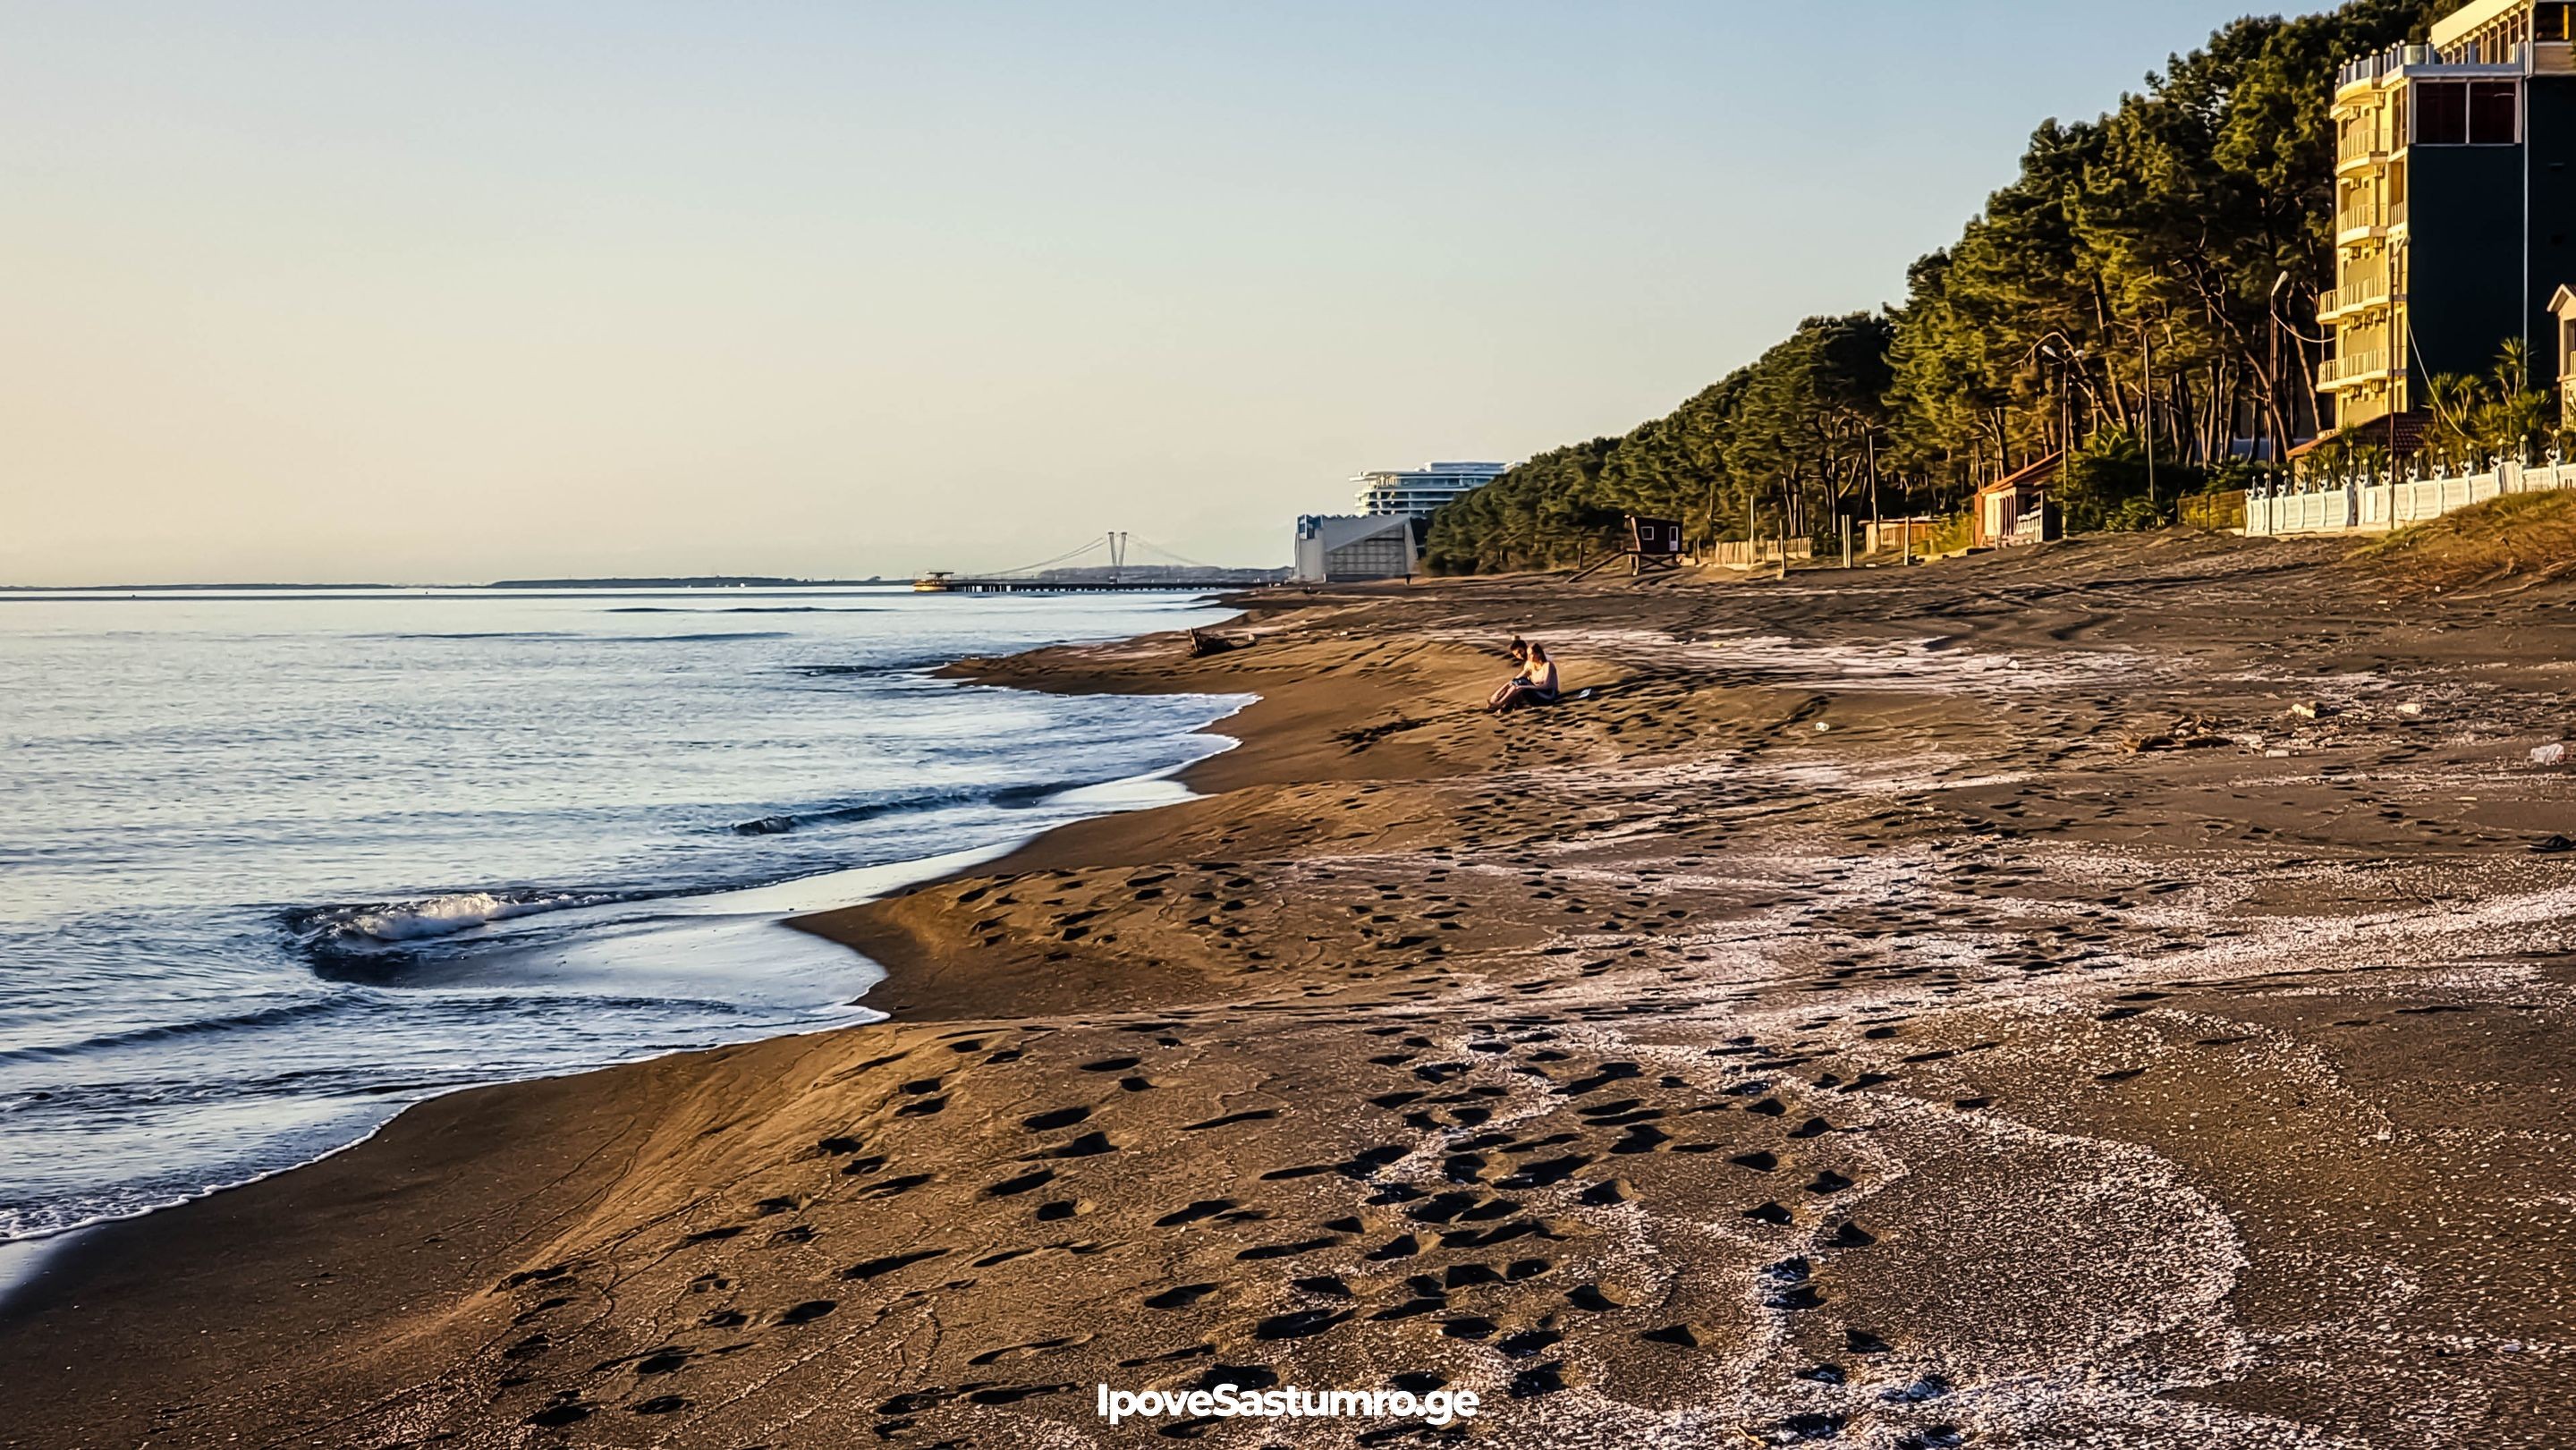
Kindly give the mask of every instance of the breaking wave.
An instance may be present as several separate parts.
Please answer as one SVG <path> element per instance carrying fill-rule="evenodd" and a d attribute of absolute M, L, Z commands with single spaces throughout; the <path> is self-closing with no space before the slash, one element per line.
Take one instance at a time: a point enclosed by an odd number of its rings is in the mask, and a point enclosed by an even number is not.
<path fill-rule="evenodd" d="M 290 914 L 289 923 L 302 943 L 311 947 L 363 947 L 370 944 L 393 945 L 441 937 L 521 916 L 597 904 L 614 898 L 605 895 L 550 892 L 472 891 L 393 902 L 318 907 Z"/>

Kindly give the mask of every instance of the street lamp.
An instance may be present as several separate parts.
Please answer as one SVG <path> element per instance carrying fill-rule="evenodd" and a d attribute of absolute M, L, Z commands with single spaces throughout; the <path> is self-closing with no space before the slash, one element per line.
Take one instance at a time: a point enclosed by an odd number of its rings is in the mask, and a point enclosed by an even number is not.
<path fill-rule="evenodd" d="M 2153 397 L 2151 353 L 2146 319 L 2142 311 L 2139 321 L 2142 367 L 2142 435 L 2144 444 L 2147 482 L 2147 500 L 2152 510 L 2157 501 L 2155 474 L 2155 407 Z"/>
<path fill-rule="evenodd" d="M 2060 331 L 2052 330 L 2027 349 L 2022 362 L 2027 363 L 2035 356 L 2057 363 L 2060 371 L 2060 428 L 2059 440 L 2061 453 L 2071 453 L 2074 441 L 2072 417 L 2071 372 L 2086 356 L 2085 350 Z M 2057 348 L 2061 343 L 2067 351 L 2061 353 Z"/>

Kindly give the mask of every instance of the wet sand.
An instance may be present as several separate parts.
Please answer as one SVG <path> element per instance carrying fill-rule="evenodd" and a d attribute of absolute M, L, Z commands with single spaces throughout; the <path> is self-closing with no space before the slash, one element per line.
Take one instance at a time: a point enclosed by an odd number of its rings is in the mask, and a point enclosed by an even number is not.
<path fill-rule="evenodd" d="M 443 1098 L 326 1163 L 83 1239 L 0 1320 L 0 1445 L 1209 1445 L 2544 1446 L 2576 1438 L 2568 1284 L 2576 1234 L 2567 1077 L 2576 856 L 2532 847 L 2576 826 L 2576 784 L 2527 755 L 2567 730 L 2575 676 L 2565 590 L 2411 599 L 2340 562 L 2341 549 L 2178 534 L 1786 582 L 1503 580 L 1277 601 L 1223 632 L 1245 647 L 1195 660 L 1170 636 L 970 664 L 978 677 L 1039 688 L 1252 691 L 1188 804 L 1067 827 L 974 874 L 806 923 L 883 961 L 887 1023 Z M 1094 1391 L 1224 1384 L 1474 1389 L 1484 1413 L 1441 1433 L 1403 1422 L 1099 1421 Z M 1510 632 L 1546 639 L 1589 700 L 1498 722 L 1477 711 Z"/>

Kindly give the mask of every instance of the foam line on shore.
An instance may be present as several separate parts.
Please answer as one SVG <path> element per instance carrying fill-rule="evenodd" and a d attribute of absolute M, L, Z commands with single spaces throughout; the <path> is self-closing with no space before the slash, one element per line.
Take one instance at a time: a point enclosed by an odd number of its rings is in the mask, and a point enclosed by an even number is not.
<path fill-rule="evenodd" d="M 1044 830 L 993 843 L 904 861 L 851 868 L 730 891 L 664 899 L 669 911 L 640 932 L 543 949 L 557 966 L 616 974 L 620 964 L 657 962 L 725 937 L 757 943 L 760 950 L 805 960 L 861 963 L 873 973 L 868 985 L 884 981 L 884 970 L 852 947 L 793 928 L 797 917 L 862 904 L 922 884 L 962 874 L 1021 849 Z M 49 1260 L 86 1232 L 108 1224 L 128 1222 L 307 1168 L 365 1144 L 380 1135 L 405 1110 L 453 1093 L 554 1077 L 574 1076 L 672 1053 L 647 1053 L 547 1074 L 457 1084 L 402 1104 L 347 1141 L 308 1157 L 121 1212 L 101 1214 L 25 1236 L 0 1237 L 0 1313 L 19 1290 L 44 1273 Z M 1100 814 L 1152 809 L 1199 797 L 1178 779 L 1196 760 L 1093 785 L 1061 788 L 1042 803 L 1095 806 Z M 838 1012 L 794 1032 L 743 1039 L 814 1035 L 881 1020 L 886 1014 L 866 1006 L 864 988 Z M 482 957 L 478 970 L 504 973 L 525 966 L 506 950 Z M 1236 739 L 1210 734 L 1214 754 L 1237 746 Z M 740 1044 L 711 1043 L 672 1051 L 696 1052 Z M 78 1051 L 82 1045 L 45 1051 L 50 1055 Z"/>

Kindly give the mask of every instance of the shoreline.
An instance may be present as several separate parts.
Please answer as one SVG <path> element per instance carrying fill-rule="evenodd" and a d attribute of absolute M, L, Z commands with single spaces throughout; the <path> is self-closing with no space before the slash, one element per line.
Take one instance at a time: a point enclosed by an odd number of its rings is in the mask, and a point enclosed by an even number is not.
<path fill-rule="evenodd" d="M 1186 792 L 1169 800 L 1117 800 L 1156 783 L 1174 782 L 1198 765 L 1235 747 L 1236 742 L 1215 732 L 1239 706 L 1191 732 L 1217 742 L 1206 755 L 1179 764 L 1062 790 L 1035 804 L 1043 806 L 1076 795 L 1104 798 L 1100 811 L 986 845 L 703 892 L 623 898 L 620 903 L 676 903 L 687 908 L 646 934 L 652 941 L 685 943 L 688 938 L 742 930 L 795 932 L 797 937 L 824 940 L 879 973 L 842 1006 L 862 1015 L 823 1018 L 795 1030 L 615 1059 L 555 1072 L 460 1084 L 406 1102 L 357 1136 L 308 1157 L 163 1202 L 72 1223 L 40 1233 L 0 1240 L 0 1323 L 9 1319 L 17 1293 L 47 1271 L 45 1265 L 99 1230 L 141 1221 L 305 1169 L 368 1144 L 407 1112 L 445 1096 L 561 1077 L 577 1077 L 667 1057 L 860 1028 L 886 1019 L 866 999 L 885 979 L 882 965 L 827 934 L 802 928 L 804 919 L 848 910 L 967 872 L 1011 855 L 1056 829 L 1105 816 L 1157 809 L 1192 797 Z M 531 949 L 522 945 L 489 954 L 484 963 Z M 932 671 L 971 680 L 952 663 Z M 825 884 L 837 881 L 868 882 L 835 892 Z M 711 910 L 718 903 L 738 909 Z"/>
<path fill-rule="evenodd" d="M 2538 1444 L 2576 1416 L 2562 1383 L 2564 1238 L 2547 1229 L 2576 1003 L 2576 909 L 2535 840 L 2576 811 L 2572 778 L 2520 766 L 2571 638 L 2555 593 L 2401 608 L 2344 601 L 2293 661 L 2272 624 L 2343 588 L 2335 550 L 2179 536 L 2062 546 L 1897 575 L 1625 587 L 1479 581 L 1305 599 L 1230 626 L 1249 646 L 1196 660 L 1158 636 L 958 666 L 996 684 L 1256 693 L 1179 805 L 1065 824 L 970 870 L 797 923 L 877 959 L 886 1021 L 447 1096 L 407 1112 L 360 1150 L 141 1222 L 0 1317 L 0 1444 L 281 1442 L 561 1444 L 1135 1443 L 1090 1414 L 1090 1387 L 1444 1384 L 1486 1397 L 1475 1433 L 1532 1446 L 1633 1442 L 2067 1440 L 2157 1446 Z M 1547 637 L 1593 701 L 1497 722 L 1477 713 L 1500 637 Z"/>

